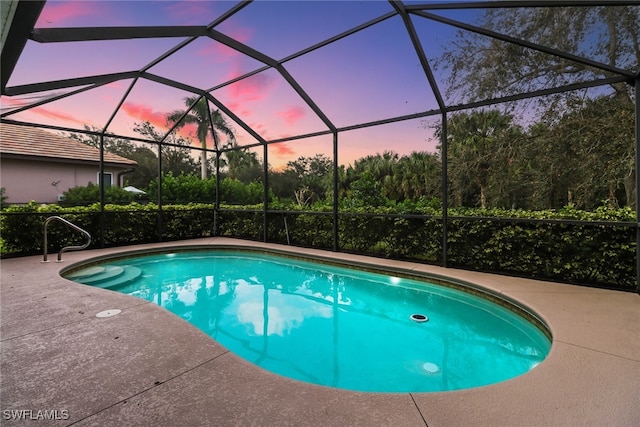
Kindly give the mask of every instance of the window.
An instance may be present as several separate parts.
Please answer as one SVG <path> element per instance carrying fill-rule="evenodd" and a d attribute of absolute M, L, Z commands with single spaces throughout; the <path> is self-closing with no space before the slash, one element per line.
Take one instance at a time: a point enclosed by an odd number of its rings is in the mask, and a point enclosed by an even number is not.
<path fill-rule="evenodd" d="M 103 174 L 104 180 L 104 187 L 107 188 L 111 187 L 113 184 L 113 173 L 111 172 L 106 172 Z M 98 180 L 98 185 L 100 185 L 100 173 L 97 174 Z"/>

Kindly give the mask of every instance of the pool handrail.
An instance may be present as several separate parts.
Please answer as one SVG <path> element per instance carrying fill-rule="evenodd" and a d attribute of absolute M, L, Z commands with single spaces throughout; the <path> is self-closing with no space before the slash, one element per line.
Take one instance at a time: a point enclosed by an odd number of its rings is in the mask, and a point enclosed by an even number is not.
<path fill-rule="evenodd" d="M 87 237 L 87 241 L 84 245 L 78 246 L 65 246 L 59 250 L 57 258 L 57 262 L 62 262 L 62 253 L 67 251 L 80 250 L 86 249 L 91 243 L 92 239 L 90 233 L 69 221 L 59 216 L 51 216 L 46 219 L 44 223 L 43 244 L 43 262 L 48 262 L 47 239 L 47 228 L 49 223 L 54 220 L 57 220 L 77 231 L 78 231 Z"/>

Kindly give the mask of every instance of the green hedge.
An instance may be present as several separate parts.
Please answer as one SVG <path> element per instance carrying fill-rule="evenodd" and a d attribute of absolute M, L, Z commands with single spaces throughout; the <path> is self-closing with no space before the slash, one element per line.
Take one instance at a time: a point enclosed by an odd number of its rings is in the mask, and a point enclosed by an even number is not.
<path fill-rule="evenodd" d="M 219 217 L 219 235 L 223 236 L 240 238 L 252 240 L 263 240 L 264 233 L 263 216 L 262 210 L 257 208 L 245 207 L 246 210 L 221 209 Z"/>
<path fill-rule="evenodd" d="M 636 285 L 635 254 L 635 213 L 628 209 L 600 209 L 593 212 L 582 212 L 569 207 L 559 211 L 540 211 L 532 212 L 507 210 L 453 209 L 449 211 L 448 232 L 448 261 L 450 266 L 633 291 Z M 158 216 L 158 207 L 153 204 L 142 205 L 134 203 L 126 206 L 105 205 L 104 242 L 100 241 L 100 207 L 96 204 L 85 207 L 66 208 L 33 204 L 6 208 L 0 215 L 3 256 L 42 254 L 42 232 L 44 220 L 50 215 L 59 215 L 87 230 L 96 238 L 91 247 L 114 246 L 152 242 L 163 240 L 178 240 L 214 236 L 216 224 L 213 206 L 208 204 L 166 205 Z M 340 251 L 383 257 L 431 263 L 442 263 L 442 217 L 436 209 L 426 207 L 418 208 L 400 214 L 391 207 L 341 211 L 338 220 L 338 243 Z M 333 219 L 330 209 L 320 206 L 314 211 L 291 210 L 267 213 L 267 241 L 305 247 L 333 250 Z M 265 221 L 261 205 L 227 207 L 220 210 L 217 223 L 218 235 L 263 241 Z M 54 221 L 49 228 L 49 252 L 57 251 L 62 246 L 83 243 L 83 237 Z M 529 222 L 532 217 L 539 222 Z"/>
<path fill-rule="evenodd" d="M 333 250 L 333 219 L 330 213 L 321 211 L 315 212 L 290 211 L 286 213 L 269 213 L 267 217 L 268 219 L 268 237 L 270 242 L 285 244 L 290 244 L 295 246 L 306 247 L 329 250 Z"/>
<path fill-rule="evenodd" d="M 510 273 L 537 278 L 633 290 L 635 286 L 635 229 L 626 227 L 614 227 L 594 225 L 555 224 L 541 223 L 509 223 L 487 220 L 472 222 L 457 219 L 450 222 L 448 259 L 451 266 L 471 267 L 478 270 Z"/>
<path fill-rule="evenodd" d="M 202 204 L 168 205 L 162 207 L 162 214 L 158 216 L 158 207 L 154 204 L 105 205 L 104 226 L 104 235 L 101 239 L 100 205 L 96 204 L 84 207 L 75 207 L 65 208 L 54 205 L 40 205 L 33 203 L 23 206 L 13 206 L 3 210 L 0 216 L 0 230 L 2 238 L 2 257 L 39 254 L 43 252 L 43 229 L 46 218 L 53 215 L 59 216 L 75 224 L 89 232 L 94 237 L 90 248 L 128 245 L 160 241 L 159 231 L 163 240 L 178 240 L 212 236 L 214 232 L 214 214 L 213 205 Z M 48 227 L 48 252 L 54 252 L 64 246 L 82 244 L 85 240 L 83 236 L 57 221 L 52 221 Z"/>
<path fill-rule="evenodd" d="M 534 212 L 492 209 L 450 209 L 447 229 L 448 243 L 448 265 L 457 267 L 572 283 L 633 291 L 636 285 L 634 212 L 629 209 L 599 209 L 594 212 L 584 212 L 568 207 L 560 211 L 538 211 Z M 338 219 L 338 244 L 341 251 L 405 260 L 438 264 L 442 262 L 442 216 L 434 209 L 417 209 L 400 216 L 389 207 L 341 212 Z M 332 217 L 314 212 L 299 213 L 288 212 L 284 214 L 269 214 L 269 242 L 287 243 L 283 222 L 286 216 L 290 245 L 332 249 Z M 610 224 L 601 225 L 604 220 Z M 529 219 L 539 220 L 532 223 Z"/>

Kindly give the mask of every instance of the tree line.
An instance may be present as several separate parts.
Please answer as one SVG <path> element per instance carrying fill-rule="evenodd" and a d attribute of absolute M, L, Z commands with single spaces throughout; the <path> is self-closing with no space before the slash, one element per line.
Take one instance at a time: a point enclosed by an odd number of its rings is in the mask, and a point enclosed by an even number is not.
<path fill-rule="evenodd" d="M 575 99 L 566 105 L 572 107 L 554 119 L 536 121 L 525 128 L 516 121 L 514 115 L 494 109 L 484 109 L 452 114 L 447 125 L 447 167 L 449 204 L 453 207 L 471 207 L 537 210 L 561 208 L 568 205 L 590 211 L 604 204 L 611 207 L 635 206 L 634 133 L 634 105 L 614 96 L 601 96 L 594 99 Z M 442 194 L 442 148 L 440 144 L 434 153 L 418 151 L 402 156 L 392 150 L 366 156 L 338 169 L 338 197 L 343 206 L 385 206 L 429 200 L 438 204 Z M 309 206 L 314 203 L 332 204 L 333 194 L 333 160 L 322 154 L 290 161 L 282 170 L 268 169 L 269 197 L 285 205 Z M 161 150 L 163 176 L 167 186 L 165 198 L 172 201 L 188 202 L 187 194 L 198 202 L 215 200 L 215 158 L 208 159 L 206 165 L 211 177 L 202 180 L 202 160 L 192 156 L 188 141 L 178 136 L 170 136 Z M 255 186 L 264 182 L 262 160 L 246 148 L 222 153 L 220 179 L 234 181 L 235 192 L 253 194 L 251 198 L 241 197 L 242 203 L 261 203 L 263 193 Z M 105 137 L 105 150 L 138 161 L 137 170 L 124 176 L 125 184 L 145 190 L 150 197 L 156 197 L 157 185 L 158 150 L 113 137 Z M 136 123 L 134 131 L 158 141 L 160 133 L 150 123 Z M 98 147 L 98 137 L 74 135 L 77 140 Z M 441 136 L 442 128 L 436 127 L 436 135 Z M 239 185 L 252 186 L 241 191 Z"/>

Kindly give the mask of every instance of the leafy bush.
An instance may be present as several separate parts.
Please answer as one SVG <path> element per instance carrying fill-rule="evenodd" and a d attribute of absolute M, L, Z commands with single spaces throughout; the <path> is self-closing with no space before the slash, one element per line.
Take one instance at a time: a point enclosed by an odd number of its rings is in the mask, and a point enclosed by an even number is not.
<path fill-rule="evenodd" d="M 101 229 L 100 205 L 96 203 L 88 206 L 62 207 L 55 205 L 39 205 L 35 203 L 19 206 L 12 206 L 3 211 L 0 217 L 0 228 L 3 238 L 2 256 L 35 255 L 43 252 L 43 233 L 45 220 L 50 216 L 57 215 L 73 223 L 89 232 L 93 239 L 90 248 L 105 246 L 115 246 L 155 242 L 161 240 L 176 240 L 212 236 L 214 230 L 213 205 L 194 204 L 186 205 L 164 205 L 162 211 L 162 215 L 158 215 L 158 206 L 150 203 L 143 205 L 134 202 L 128 205 L 105 204 L 104 227 Z M 53 220 L 48 227 L 48 251 L 57 250 L 64 246 L 84 243 L 84 237 L 58 222 Z M 103 236 L 100 229 L 104 230 Z"/>
<path fill-rule="evenodd" d="M 268 233 L 269 241 L 284 244 L 330 250 L 333 248 L 333 218 L 330 213 L 323 211 L 289 211 L 286 213 L 268 213 Z"/>
<path fill-rule="evenodd" d="M 203 180 L 198 175 L 192 174 L 175 176 L 170 173 L 162 177 L 162 187 L 163 201 L 176 204 L 185 203 L 214 203 L 216 196 L 215 177 Z M 263 202 L 264 190 L 263 184 L 259 182 L 243 183 L 237 179 L 226 177 L 220 181 L 220 199 L 222 203 L 233 205 L 250 205 Z M 156 179 L 153 179 L 146 190 L 149 200 L 157 200 L 158 185 Z"/>
<path fill-rule="evenodd" d="M 247 184 L 245 184 L 238 180 L 227 177 L 220 182 L 220 198 L 221 202 L 230 205 L 251 205 L 263 203 L 264 193 L 264 187 L 262 183 L 253 181 Z M 274 198 L 271 194 L 270 199 Z"/>
<path fill-rule="evenodd" d="M 175 176 L 171 173 L 162 176 L 162 192 L 164 201 L 170 203 L 202 203 L 206 202 L 213 203 L 215 200 L 215 177 L 204 180 L 201 179 L 199 175 L 192 174 L 180 175 Z M 150 183 L 146 191 L 150 200 L 157 200 L 157 194 L 158 188 L 157 179 L 153 179 Z"/>
<path fill-rule="evenodd" d="M 79 186 L 71 188 L 63 193 L 64 201 L 59 204 L 66 206 L 86 205 L 99 202 L 100 198 L 100 186 L 89 182 L 87 186 Z M 119 187 L 114 186 L 105 188 L 105 203 L 129 203 L 139 198 L 139 196 L 133 193 L 127 191 Z"/>
<path fill-rule="evenodd" d="M 630 290 L 634 290 L 636 281 L 634 212 L 629 209 L 600 208 L 594 212 L 585 212 L 568 207 L 558 211 L 529 211 L 490 209 L 450 209 L 448 224 L 448 261 L 451 266 L 519 275 L 536 278 Z M 45 219 L 52 215 L 59 215 L 85 229 L 95 238 L 92 247 L 123 245 L 168 240 L 188 239 L 218 235 L 262 241 L 264 236 L 264 214 L 262 205 L 226 205 L 216 214 L 213 204 L 164 205 L 161 210 L 154 204 L 105 205 L 102 236 L 99 203 L 83 207 L 66 208 L 55 205 L 43 206 L 32 203 L 24 206 L 11 206 L 0 213 L 0 229 L 3 240 L 1 247 L 3 256 L 10 256 L 42 253 L 42 232 Z M 338 219 L 338 242 L 340 250 L 368 255 L 432 263 L 442 261 L 442 217 L 434 202 L 399 207 L 353 208 L 348 212 L 340 212 Z M 330 206 L 317 204 L 310 210 L 269 211 L 266 223 L 268 241 L 333 250 L 333 218 Z M 49 228 L 49 250 L 71 244 L 82 243 L 83 237 L 54 221 Z"/>
<path fill-rule="evenodd" d="M 0 190 L 0 210 L 5 209 L 3 208 L 7 207 L 7 203 L 6 202 L 8 198 L 5 194 L 6 190 L 4 187 L 1 187 Z"/>
<path fill-rule="evenodd" d="M 221 236 L 235 237 L 253 240 L 262 240 L 264 234 L 262 206 L 242 206 L 235 209 L 221 209 L 219 216 L 219 220 L 220 228 L 219 232 Z"/>

